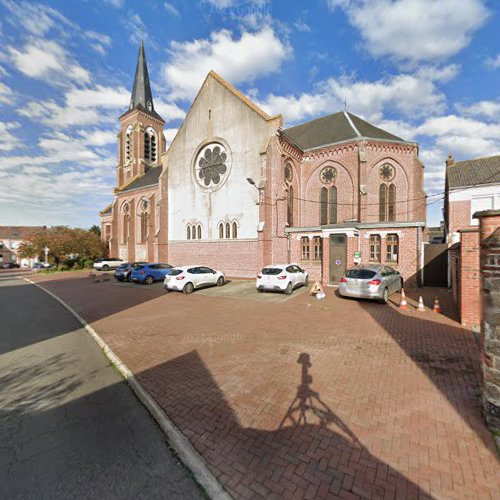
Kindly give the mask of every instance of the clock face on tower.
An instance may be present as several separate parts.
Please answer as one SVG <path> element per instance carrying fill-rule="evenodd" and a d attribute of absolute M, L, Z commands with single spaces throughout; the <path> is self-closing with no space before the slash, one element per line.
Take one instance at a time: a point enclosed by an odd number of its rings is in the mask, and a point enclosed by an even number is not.
<path fill-rule="evenodd" d="M 217 142 L 213 142 L 202 147 L 195 159 L 194 170 L 195 178 L 199 185 L 207 189 L 211 188 L 215 189 L 221 186 L 227 178 L 229 171 L 230 161 L 228 152 L 224 146 Z"/>

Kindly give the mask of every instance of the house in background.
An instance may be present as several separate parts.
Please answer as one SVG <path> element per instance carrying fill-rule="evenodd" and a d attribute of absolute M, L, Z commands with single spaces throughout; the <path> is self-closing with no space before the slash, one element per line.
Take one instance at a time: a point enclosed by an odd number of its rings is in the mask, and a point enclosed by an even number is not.
<path fill-rule="evenodd" d="M 46 228 L 45 226 L 0 226 L 0 265 L 12 262 L 12 263 L 16 263 L 24 267 L 32 266 L 38 259 L 32 258 L 33 259 L 21 258 L 18 255 L 18 250 L 21 244 L 25 242 L 29 237 L 29 236 Z"/>
<path fill-rule="evenodd" d="M 477 228 L 478 220 L 473 218 L 473 214 L 480 211 L 496 209 L 500 209 L 500 155 L 463 161 L 455 162 L 451 153 L 446 162 L 445 199 L 444 213 L 445 219 L 445 232 L 446 242 L 451 245 L 460 241 L 459 231 L 468 228 Z"/>
<path fill-rule="evenodd" d="M 448 247 L 448 283 L 452 290 L 462 325 L 466 327 L 479 331 L 481 322 L 481 288 L 480 265 L 480 239 L 478 219 L 473 216 L 477 213 L 487 210 L 500 210 L 500 155 L 457 162 L 450 153 L 446 162 L 445 197 L 444 215 L 445 219 L 445 236 Z"/>

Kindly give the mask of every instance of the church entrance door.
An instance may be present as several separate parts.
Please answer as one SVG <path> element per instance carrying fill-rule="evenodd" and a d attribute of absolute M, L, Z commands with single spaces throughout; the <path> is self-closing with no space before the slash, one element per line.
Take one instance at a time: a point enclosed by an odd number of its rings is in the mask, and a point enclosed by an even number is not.
<path fill-rule="evenodd" d="M 347 250 L 347 236 L 344 234 L 336 234 L 334 235 L 330 235 L 330 284 L 338 284 L 340 281 L 346 270 Z"/>

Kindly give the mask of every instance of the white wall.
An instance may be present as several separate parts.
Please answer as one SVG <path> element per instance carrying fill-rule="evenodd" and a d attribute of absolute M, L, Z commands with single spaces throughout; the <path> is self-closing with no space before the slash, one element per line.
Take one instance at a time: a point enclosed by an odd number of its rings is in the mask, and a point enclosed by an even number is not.
<path fill-rule="evenodd" d="M 500 209 L 500 184 L 496 184 L 494 185 L 489 185 L 472 187 L 461 190 L 451 191 L 449 197 L 449 202 L 458 201 L 471 201 L 470 225 L 478 225 L 479 221 L 471 216 L 478 211 L 494 209 L 496 210 Z"/>
<path fill-rule="evenodd" d="M 245 179 L 250 176 L 258 185 L 261 178 L 262 165 L 265 158 L 260 154 L 266 147 L 269 140 L 276 132 L 276 125 L 267 121 L 213 77 L 209 76 L 179 131 L 167 155 L 168 195 L 169 199 L 168 228 L 168 241 L 186 240 L 186 224 L 202 224 L 202 239 L 219 239 L 218 226 L 219 222 L 236 220 L 238 224 L 238 239 L 257 238 L 257 230 L 259 219 L 258 190 Z M 193 167 L 195 158 L 199 148 L 212 141 L 220 141 L 229 151 L 230 162 L 227 180 L 217 189 L 206 189 L 199 185 L 195 178 Z"/>

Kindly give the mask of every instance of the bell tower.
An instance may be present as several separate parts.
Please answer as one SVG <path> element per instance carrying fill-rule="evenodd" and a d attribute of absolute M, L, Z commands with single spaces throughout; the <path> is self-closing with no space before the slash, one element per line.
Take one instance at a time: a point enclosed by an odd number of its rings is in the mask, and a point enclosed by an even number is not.
<path fill-rule="evenodd" d="M 117 190 L 145 174 L 149 169 L 161 167 L 161 153 L 165 151 L 165 140 L 163 134 L 163 129 L 165 122 L 161 116 L 155 111 L 143 41 L 141 40 L 129 108 L 120 118 L 121 128 L 118 139 Z"/>

